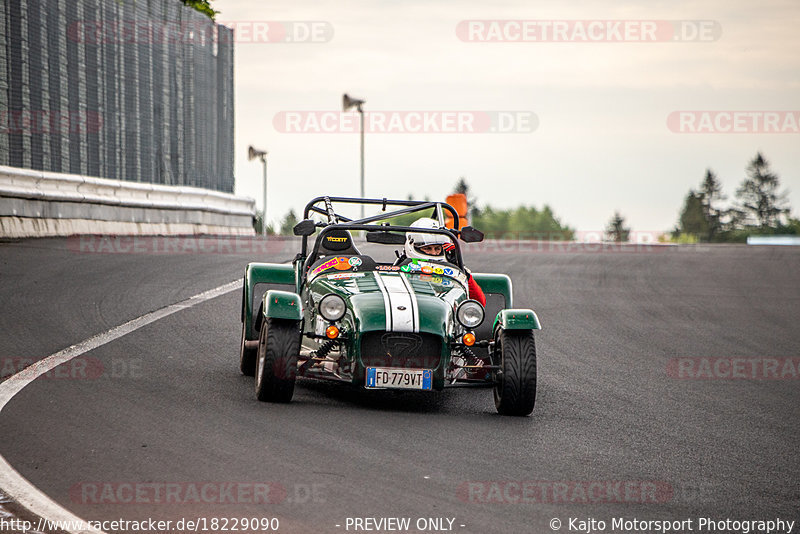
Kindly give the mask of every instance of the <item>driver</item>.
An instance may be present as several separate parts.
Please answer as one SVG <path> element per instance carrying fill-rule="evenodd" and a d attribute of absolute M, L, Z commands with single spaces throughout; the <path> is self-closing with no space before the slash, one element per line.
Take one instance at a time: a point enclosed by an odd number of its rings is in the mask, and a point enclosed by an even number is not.
<path fill-rule="evenodd" d="M 446 262 L 448 252 L 452 251 L 455 247 L 451 241 L 444 235 L 428 233 L 407 233 L 405 245 L 405 256 L 410 259 L 430 261 Z M 468 281 L 468 297 L 479 302 L 485 307 L 486 301 L 484 293 L 472 276 L 470 271 L 465 268 Z M 414 228 L 422 228 L 439 229 L 440 225 L 432 218 L 420 218 L 410 225 Z"/>

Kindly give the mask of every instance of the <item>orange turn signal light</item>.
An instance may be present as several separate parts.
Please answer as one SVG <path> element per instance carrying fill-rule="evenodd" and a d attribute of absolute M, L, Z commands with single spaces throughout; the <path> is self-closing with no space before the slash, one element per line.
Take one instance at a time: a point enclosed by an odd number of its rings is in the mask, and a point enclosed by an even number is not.
<path fill-rule="evenodd" d="M 339 334 L 339 330 L 336 326 L 332 325 L 326 328 L 326 337 L 330 339 L 334 339 L 338 338 Z"/>
<path fill-rule="evenodd" d="M 470 347 L 474 345 L 476 339 L 474 334 L 470 332 L 468 332 L 462 336 L 462 340 L 464 344 L 465 345 Z"/>

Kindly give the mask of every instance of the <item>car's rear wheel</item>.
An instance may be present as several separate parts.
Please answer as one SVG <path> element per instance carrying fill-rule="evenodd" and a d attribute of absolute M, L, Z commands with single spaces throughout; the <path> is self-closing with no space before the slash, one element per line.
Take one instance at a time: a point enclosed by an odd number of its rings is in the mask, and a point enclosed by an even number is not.
<path fill-rule="evenodd" d="M 257 353 L 256 381 L 255 389 L 258 400 L 263 401 L 288 403 L 292 400 L 297 370 L 297 364 L 300 342 L 299 326 L 297 321 L 274 319 L 267 318 L 262 322 Z"/>
<path fill-rule="evenodd" d="M 499 365 L 502 372 L 497 374 L 494 389 L 494 398 L 497 411 L 502 415 L 525 416 L 529 415 L 534 409 L 536 394 L 537 371 L 536 352 L 533 330 L 517 331 L 509 331 L 501 330 L 495 339 L 495 364 Z"/>
<path fill-rule="evenodd" d="M 246 322 L 243 321 L 240 349 L 240 370 L 243 375 L 248 376 L 254 376 L 255 374 L 257 359 L 257 349 L 247 349 L 245 345 L 246 339 Z"/>

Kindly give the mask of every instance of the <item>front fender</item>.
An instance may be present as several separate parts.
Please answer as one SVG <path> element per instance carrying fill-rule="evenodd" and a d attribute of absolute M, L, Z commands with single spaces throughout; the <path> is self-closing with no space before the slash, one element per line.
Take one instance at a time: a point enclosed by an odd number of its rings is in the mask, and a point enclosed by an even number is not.
<path fill-rule="evenodd" d="M 303 310 L 300 296 L 296 293 L 278 290 L 269 290 L 264 296 L 262 310 L 263 308 L 263 318 L 269 318 L 301 321 L 303 317 Z"/>
<path fill-rule="evenodd" d="M 532 309 L 506 309 L 500 311 L 497 315 L 493 327 L 493 332 L 496 332 L 499 327 L 505 330 L 541 330 L 542 328 L 537 315 Z"/>

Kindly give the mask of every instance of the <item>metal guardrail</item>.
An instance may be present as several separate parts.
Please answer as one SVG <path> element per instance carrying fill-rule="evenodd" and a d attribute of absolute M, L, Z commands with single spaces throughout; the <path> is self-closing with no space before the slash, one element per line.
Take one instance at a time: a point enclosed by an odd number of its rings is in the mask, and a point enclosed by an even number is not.
<path fill-rule="evenodd" d="M 129 182 L 0 166 L 0 223 L 13 217 L 14 225 L 0 224 L 0 237 L 20 237 L 44 235 L 61 235 L 86 232 L 87 225 L 83 223 L 81 231 L 72 231 L 64 220 L 96 221 L 92 233 L 168 234 L 173 233 L 227 233 L 246 234 L 252 232 L 252 220 L 255 214 L 255 200 L 215 191 L 191 187 Z M 35 219 L 59 221 L 63 230 L 54 229 L 54 225 L 34 224 Z M 126 223 L 131 227 L 103 223 Z M 35 230 L 37 226 L 48 230 Z M 19 229 L 30 226 L 31 230 Z M 12 225 L 16 230 L 8 230 Z"/>
<path fill-rule="evenodd" d="M 220 192 L 184 186 L 166 186 L 157 184 L 137 183 L 106 179 L 37 171 L 0 166 L 0 196 L 67 202 L 83 202 L 113 205 L 119 205 L 166 209 L 189 209 L 230 214 L 254 216 L 255 200 Z"/>
<path fill-rule="evenodd" d="M 747 245 L 779 245 L 800 246 L 800 236 L 786 235 L 765 235 L 761 236 L 748 236 L 747 241 Z"/>

